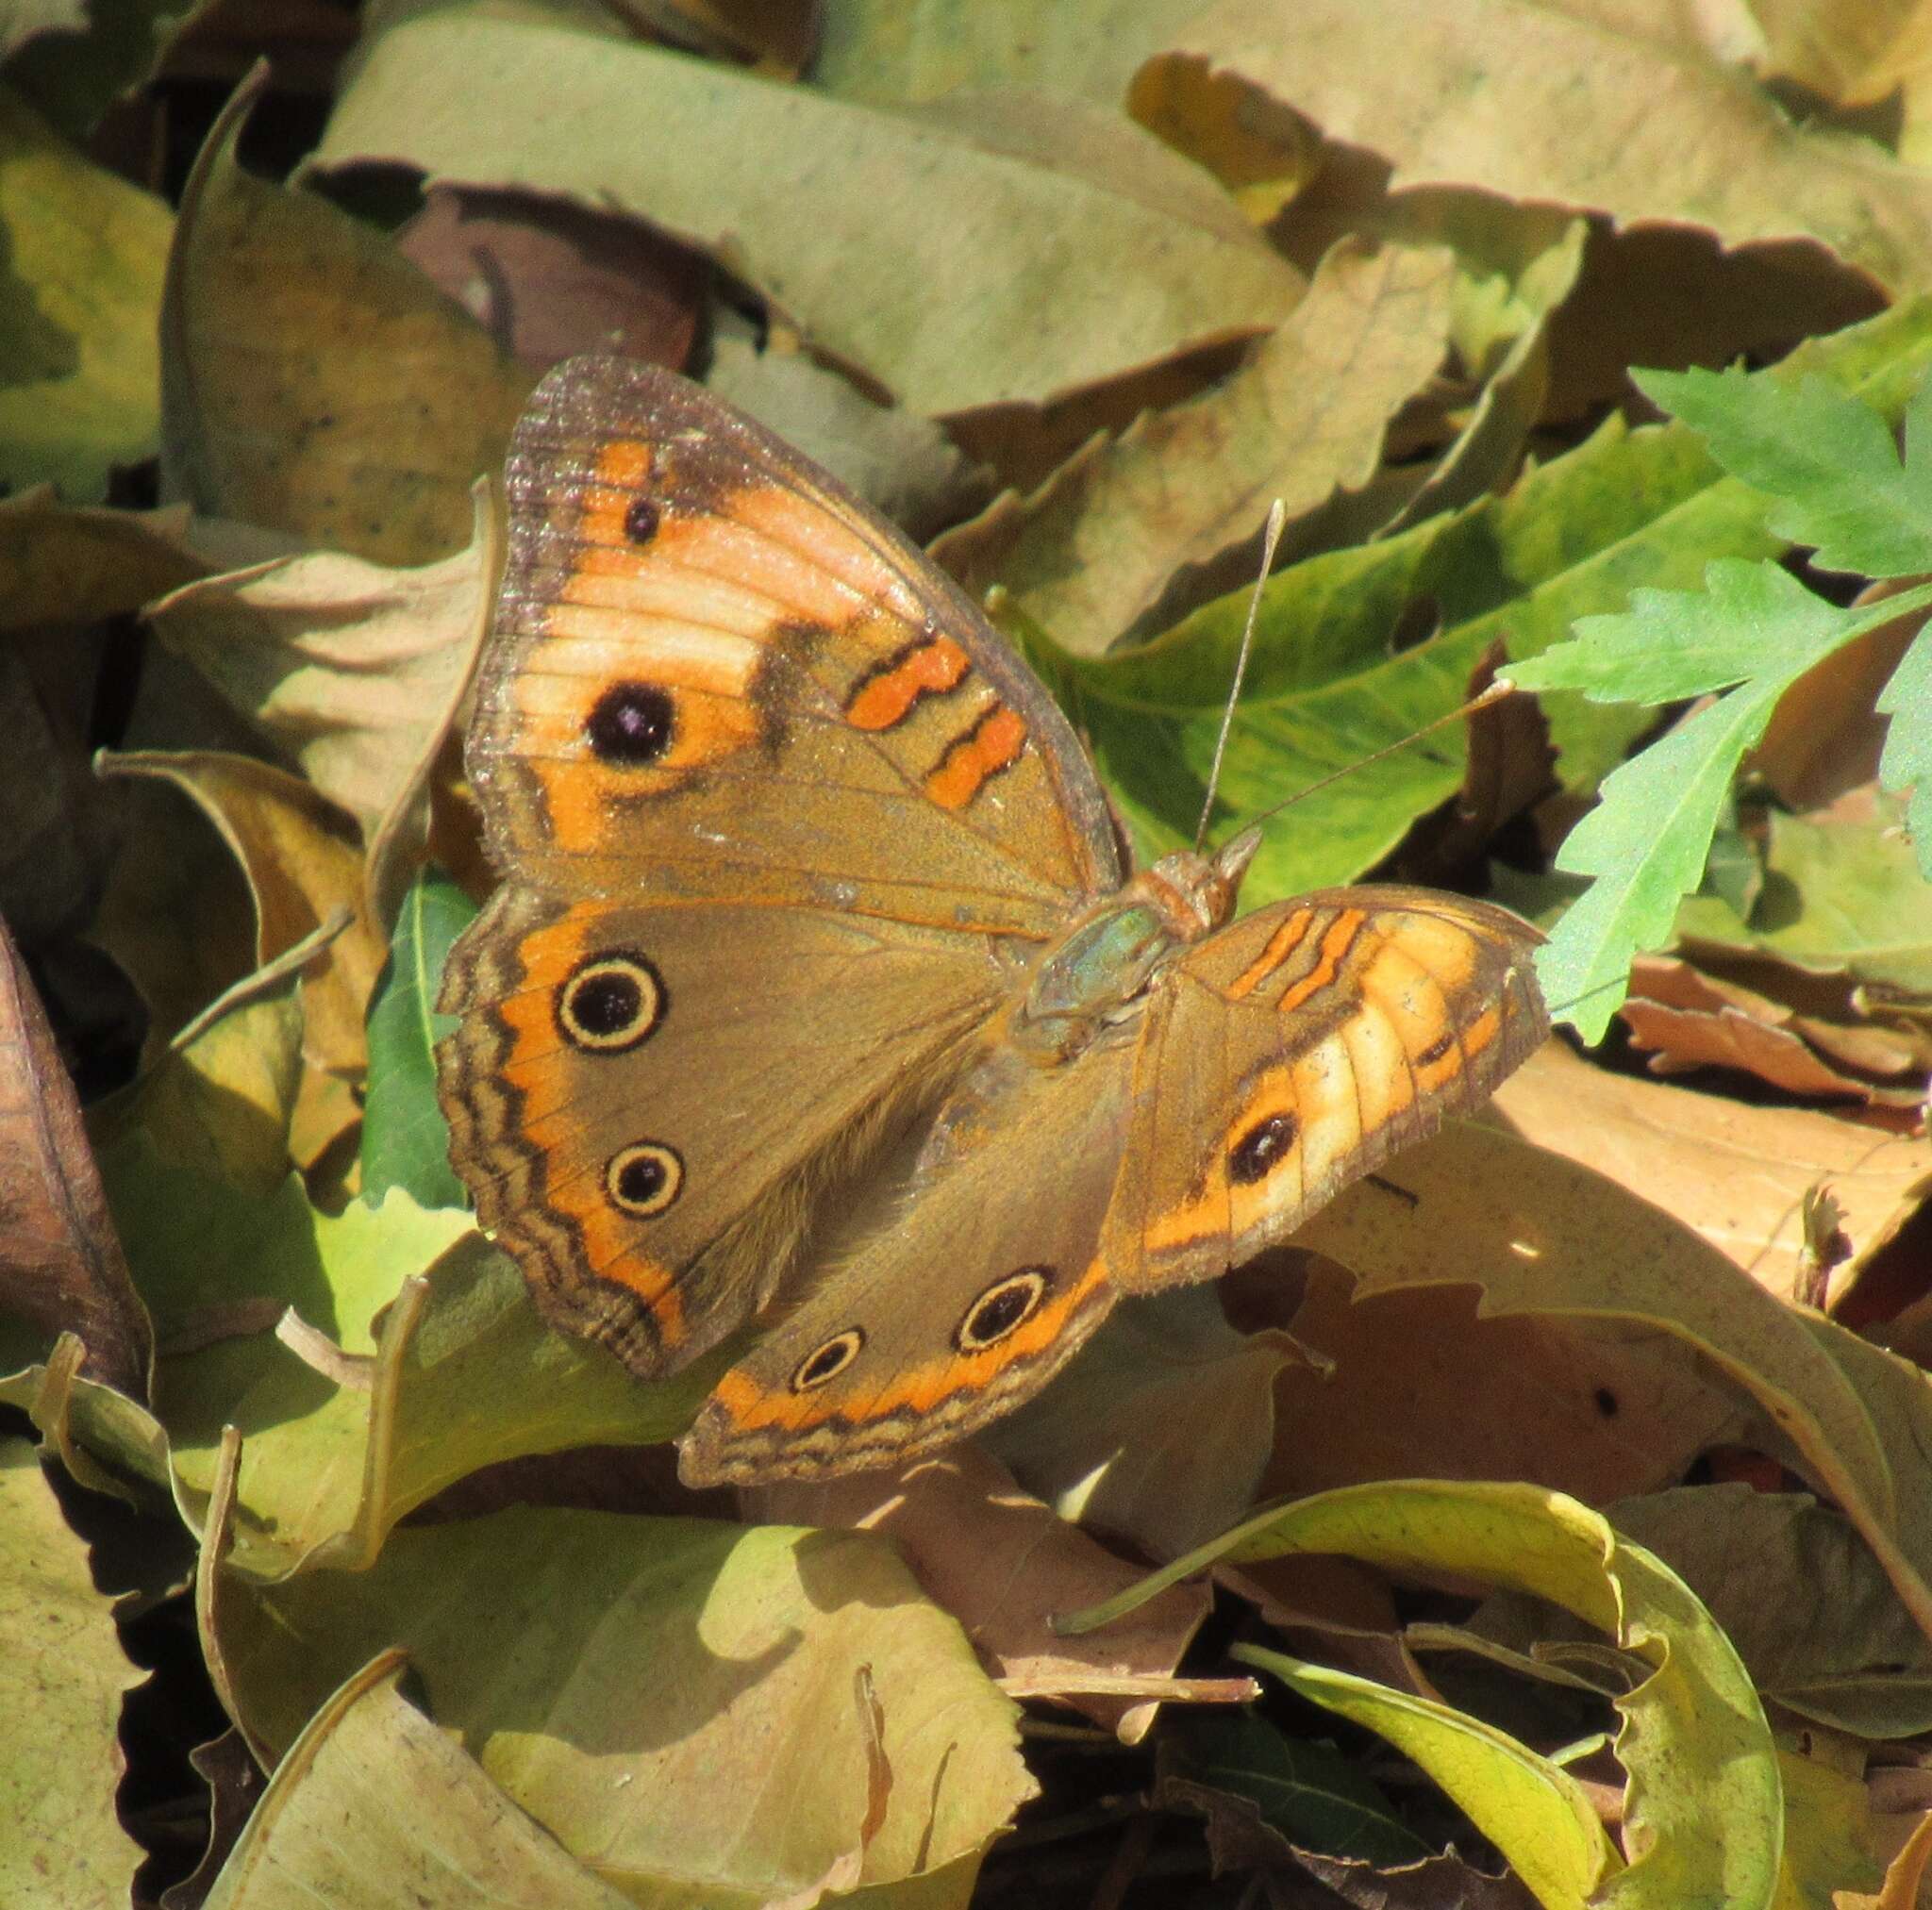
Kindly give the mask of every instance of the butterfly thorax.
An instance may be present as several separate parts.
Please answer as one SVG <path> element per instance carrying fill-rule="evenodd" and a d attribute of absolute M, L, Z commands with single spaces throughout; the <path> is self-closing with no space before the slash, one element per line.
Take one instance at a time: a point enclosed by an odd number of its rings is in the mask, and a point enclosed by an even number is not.
<path fill-rule="evenodd" d="M 1175 852 L 1133 878 L 1124 889 L 1070 931 L 1043 956 L 1009 1029 L 1009 1039 L 1032 1059 L 1051 1066 L 1084 1050 L 1100 1031 L 1139 1016 L 1154 977 L 1182 951 L 1225 925 L 1233 914 L 1241 877 L 1254 852 L 1254 842 L 1243 836 L 1211 860 L 1193 851 Z"/>

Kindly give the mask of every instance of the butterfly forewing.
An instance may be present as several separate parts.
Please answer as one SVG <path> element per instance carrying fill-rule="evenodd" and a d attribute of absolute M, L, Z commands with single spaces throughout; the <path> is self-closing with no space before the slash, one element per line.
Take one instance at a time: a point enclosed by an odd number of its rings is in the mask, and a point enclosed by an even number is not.
<path fill-rule="evenodd" d="M 643 884 L 659 894 L 799 900 L 907 920 L 1042 936 L 1058 923 L 1068 894 L 1105 892 L 1122 872 L 1103 796 L 1059 712 L 970 604 L 899 535 L 772 436 L 672 374 L 612 357 L 573 360 L 543 380 L 516 433 L 508 468 L 511 531 L 496 637 L 485 666 L 468 758 L 498 857 L 525 879 L 566 895 L 620 895 Z"/>

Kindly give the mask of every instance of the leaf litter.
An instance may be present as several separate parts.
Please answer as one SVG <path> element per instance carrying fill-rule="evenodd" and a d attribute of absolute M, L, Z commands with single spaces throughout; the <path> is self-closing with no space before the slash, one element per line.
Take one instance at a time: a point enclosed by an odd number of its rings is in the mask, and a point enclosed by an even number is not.
<path fill-rule="evenodd" d="M 1052 19 L 870 0 L 845 8 L 663 4 L 643 29 L 580 9 L 368 16 L 306 135 L 242 32 L 214 55 L 230 102 L 209 127 L 159 109 L 193 42 L 158 18 L 123 42 L 56 8 L 11 36 L 0 191 L 18 374 L 0 402 L 0 709 L 18 746 L 0 767 L 0 912 L 10 926 L 0 1402 L 16 1414 L 0 1603 L 86 1680 L 30 1680 L 11 1705 L 14 1785 L 42 1785 L 24 1903 L 117 1901 L 262 1905 L 408 1874 L 425 1902 L 1148 1902 L 1324 1887 L 1358 1902 L 1908 1903 L 1932 1847 L 1927 1190 L 1926 445 L 1932 313 L 1922 60 L 1859 9 L 1302 8 L 1078 1 Z M 1600 1051 L 1545 1050 L 1484 1116 L 1393 1160 L 1263 1265 L 1118 1319 L 984 1449 L 818 1489 L 684 1496 L 659 1463 L 717 1369 L 646 1387 L 546 1326 L 450 1175 L 433 1083 L 440 963 L 490 883 L 456 746 L 496 556 L 484 479 L 544 363 L 610 343 L 708 377 L 912 526 L 989 604 L 1075 718 L 1141 851 L 1190 837 L 1246 608 L 1246 552 L 1275 494 L 1291 508 L 1219 798 L 1224 830 L 1443 714 L 1495 668 L 1541 706 L 1513 774 L 1447 729 L 1324 789 L 1270 824 L 1250 901 L 1398 866 L 1455 872 L 1545 922 L 1552 1008 Z M 93 1587 L 66 1475 L 98 1495 L 124 1548 L 201 1546 L 198 1596 L 172 1595 L 174 1671 L 213 1691 L 270 1783 L 223 1782 L 208 1847 L 163 1849 L 130 1800 L 190 1750 L 126 1707 L 133 1606 Z M 1077 1639 L 1051 1623 L 1240 1533 L 1249 1557 Z M 1254 1552 L 1320 1528 L 1322 1558 Z"/>

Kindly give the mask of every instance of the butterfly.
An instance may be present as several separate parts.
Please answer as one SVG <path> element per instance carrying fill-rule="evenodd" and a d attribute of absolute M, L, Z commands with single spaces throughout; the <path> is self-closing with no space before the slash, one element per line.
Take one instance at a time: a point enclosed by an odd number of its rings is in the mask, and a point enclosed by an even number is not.
<path fill-rule="evenodd" d="M 1548 1033 L 1525 925 L 1498 907 L 1407 887 L 1335 888 L 1234 915 L 1257 831 L 1136 871 L 1091 761 L 1041 684 L 961 592 L 891 525 L 760 426 L 675 374 L 606 356 L 563 363 L 538 386 L 508 455 L 508 552 L 465 756 L 502 886 L 454 948 L 439 1005 L 462 1019 L 437 1056 L 455 1166 L 553 1324 L 605 1344 L 641 1380 L 672 1375 L 754 1320 L 762 1329 L 717 1382 L 680 1445 L 680 1474 L 693 1485 L 821 1476 L 908 1459 L 966 1436 L 1041 1389 L 1124 1296 L 1211 1279 L 1290 1232 L 1348 1184 L 1487 1095 Z"/>

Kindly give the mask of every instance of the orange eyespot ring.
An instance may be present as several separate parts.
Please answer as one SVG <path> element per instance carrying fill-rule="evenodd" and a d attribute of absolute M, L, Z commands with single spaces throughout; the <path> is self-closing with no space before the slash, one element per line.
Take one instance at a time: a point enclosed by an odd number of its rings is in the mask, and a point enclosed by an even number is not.
<path fill-rule="evenodd" d="M 660 1025 L 668 1005 L 667 992 L 655 967 L 644 956 L 627 952 L 612 952 L 586 961 L 560 985 L 556 998 L 556 1020 L 565 1042 L 580 1050 L 603 1054 L 622 1053 L 639 1045 Z"/>
<path fill-rule="evenodd" d="M 954 1337 L 957 1349 L 963 1354 L 979 1353 L 1015 1332 L 1037 1308 L 1046 1294 L 1054 1270 L 1043 1265 L 1018 1270 L 984 1290 L 970 1305 Z"/>
<path fill-rule="evenodd" d="M 631 1144 L 611 1156 L 605 1169 L 606 1192 L 618 1210 L 637 1219 L 651 1218 L 667 1210 L 679 1196 L 684 1176 L 683 1162 L 675 1151 L 661 1142 L 647 1141 Z"/>
<path fill-rule="evenodd" d="M 864 1345 L 864 1333 L 857 1327 L 848 1329 L 825 1341 L 800 1362 L 790 1382 L 793 1392 L 805 1392 L 825 1385 L 846 1370 L 858 1356 Z"/>

